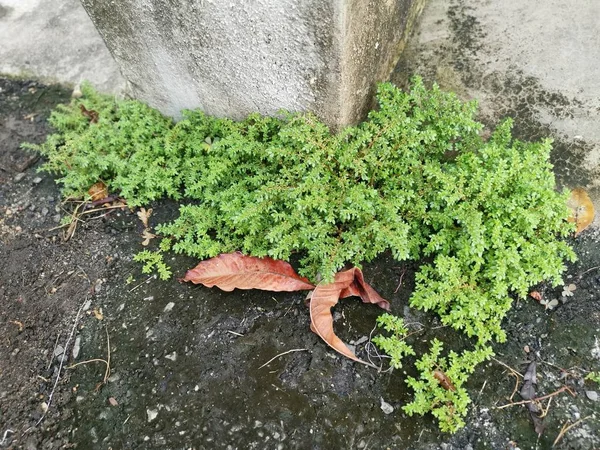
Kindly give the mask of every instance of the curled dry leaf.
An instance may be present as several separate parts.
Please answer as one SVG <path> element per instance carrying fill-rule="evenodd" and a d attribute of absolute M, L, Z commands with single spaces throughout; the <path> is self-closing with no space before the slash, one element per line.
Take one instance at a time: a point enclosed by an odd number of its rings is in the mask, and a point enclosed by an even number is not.
<path fill-rule="evenodd" d="M 105 183 L 100 181 L 93 185 L 88 189 L 88 193 L 91 201 L 96 201 L 101 200 L 108 197 L 108 189 Z"/>
<path fill-rule="evenodd" d="M 305 278 L 297 275 L 289 263 L 267 257 L 261 258 L 246 256 L 240 253 L 228 253 L 201 262 L 195 268 L 188 271 L 182 281 L 190 281 L 195 284 L 201 284 L 207 287 L 216 286 L 225 291 L 231 291 L 235 289 L 258 289 L 272 291 L 287 291 L 287 292 L 313 289 L 314 285 Z"/>
<path fill-rule="evenodd" d="M 589 196 L 585 190 L 581 188 L 576 188 L 571 192 L 571 196 L 566 204 L 572 211 L 569 221 L 576 224 L 576 237 L 584 230 L 593 222 L 595 214 L 594 206 Z"/>
<path fill-rule="evenodd" d="M 148 246 L 151 240 L 152 239 L 156 237 L 156 235 L 150 232 L 148 228 L 147 228 L 143 231 L 142 236 L 143 239 L 144 237 L 144 241 L 142 242 L 142 246 Z"/>
<path fill-rule="evenodd" d="M 149 228 L 149 226 L 148 222 L 149 218 L 152 214 L 153 210 L 152 208 L 147 209 L 143 207 L 141 207 L 139 211 L 137 213 L 138 218 L 143 222 L 144 228 Z"/>
<path fill-rule="evenodd" d="M 87 110 L 85 106 L 82 104 L 80 104 L 80 109 L 83 115 L 89 119 L 91 124 L 92 123 L 97 123 L 99 118 L 99 115 L 97 111 L 91 110 Z"/>
<path fill-rule="evenodd" d="M 449 377 L 442 371 L 440 370 L 434 370 L 433 375 L 434 377 L 440 384 L 444 389 L 449 390 L 454 392 L 457 390 L 456 389 Z"/>
<path fill-rule="evenodd" d="M 531 291 L 528 295 L 537 301 L 540 302 L 542 299 L 542 295 L 537 291 Z"/>
<path fill-rule="evenodd" d="M 333 283 L 318 285 L 313 292 L 310 303 L 311 330 L 320 336 L 328 345 L 341 354 L 355 361 L 374 367 L 373 365 L 358 358 L 350 348 L 333 332 L 333 318 L 330 309 L 337 304 L 340 298 L 352 296 L 360 296 L 364 303 L 374 303 L 387 310 L 390 308 L 389 302 L 381 297 L 372 287 L 365 282 L 362 272 L 357 267 L 336 274 Z"/>
<path fill-rule="evenodd" d="M 102 321 L 104 317 L 103 316 L 102 309 L 94 308 L 93 311 L 93 313 L 96 319 Z"/>

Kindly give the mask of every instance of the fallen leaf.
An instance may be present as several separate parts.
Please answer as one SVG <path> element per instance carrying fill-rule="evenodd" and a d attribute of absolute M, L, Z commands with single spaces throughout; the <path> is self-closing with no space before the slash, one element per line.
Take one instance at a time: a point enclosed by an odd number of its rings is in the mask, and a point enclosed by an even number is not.
<path fill-rule="evenodd" d="M 141 220 L 145 228 L 149 228 L 148 220 L 151 215 L 153 211 L 152 207 L 146 210 L 144 207 L 141 207 L 139 211 L 137 213 L 138 218 Z"/>
<path fill-rule="evenodd" d="M 97 112 L 93 110 L 87 110 L 85 106 L 82 104 L 80 104 L 80 109 L 83 115 L 88 118 L 90 119 L 90 123 L 97 123 L 99 118 L 98 112 Z"/>
<path fill-rule="evenodd" d="M 108 195 L 108 189 L 105 183 L 104 184 L 101 180 L 93 185 L 88 189 L 88 194 L 90 197 L 91 201 L 97 201 L 106 198 Z"/>
<path fill-rule="evenodd" d="M 307 278 L 298 276 L 289 263 L 267 257 L 261 258 L 247 256 L 239 253 L 222 254 L 216 257 L 200 262 L 195 268 L 188 270 L 185 276 L 181 281 L 190 281 L 195 284 L 201 284 L 207 287 L 216 286 L 225 291 L 231 291 L 235 289 L 258 289 L 272 291 L 284 291 L 288 292 L 302 290 L 309 290 L 314 288 Z"/>
<path fill-rule="evenodd" d="M 545 309 L 550 310 L 554 309 L 557 305 L 558 307 L 559 302 L 557 299 L 547 300 L 548 299 L 544 299 L 539 303 L 544 306 L 545 306 Z"/>
<path fill-rule="evenodd" d="M 571 222 L 576 224 L 576 237 L 593 222 L 595 214 L 594 206 L 589 196 L 585 190 L 581 188 L 576 188 L 571 192 L 571 196 L 567 202 L 567 206 L 571 209 L 572 213 L 568 220 Z"/>
<path fill-rule="evenodd" d="M 93 313 L 96 319 L 101 320 L 103 320 L 103 315 L 102 311 L 97 308 L 94 308 L 93 311 Z"/>
<path fill-rule="evenodd" d="M 537 291 L 533 291 L 529 293 L 529 296 L 536 300 L 536 301 L 540 302 L 542 299 L 542 295 Z"/>
<path fill-rule="evenodd" d="M 521 389 L 520 393 L 521 397 L 525 400 L 530 400 L 534 399 L 536 395 L 535 388 L 537 384 L 537 377 L 536 372 L 537 366 L 535 361 L 532 361 L 529 365 L 526 372 L 524 376 L 524 383 Z"/>
<path fill-rule="evenodd" d="M 521 397 L 525 400 L 532 400 L 536 398 L 537 372 L 537 366 L 535 361 L 531 361 L 524 376 L 524 383 L 520 391 Z M 534 425 L 535 432 L 540 436 L 544 430 L 543 418 L 538 415 L 540 409 L 537 403 L 532 401 L 532 402 L 526 404 L 530 414 L 530 416 Z"/>
<path fill-rule="evenodd" d="M 434 370 L 433 375 L 444 389 L 449 390 L 454 392 L 457 390 L 456 389 L 449 377 L 442 371 L 440 370 Z"/>
<path fill-rule="evenodd" d="M 574 295 L 573 293 L 576 289 L 576 285 L 574 284 L 570 284 L 567 286 L 563 286 L 562 296 L 565 297 L 569 297 Z"/>
<path fill-rule="evenodd" d="M 354 278 L 352 282 L 348 288 L 343 289 L 340 295 L 340 298 L 346 298 L 352 296 L 357 296 L 361 298 L 364 303 L 371 303 L 376 304 L 387 311 L 390 311 L 390 305 L 388 301 L 384 299 L 364 280 L 364 276 L 361 270 L 357 268 L 348 269 L 352 274 Z"/>
<path fill-rule="evenodd" d="M 351 296 L 360 296 L 363 302 L 377 304 L 384 309 L 389 310 L 389 303 L 378 294 L 365 282 L 361 271 L 357 267 L 336 274 L 333 283 L 324 284 L 320 283 L 314 290 L 310 302 L 311 330 L 321 337 L 328 345 L 341 354 L 357 362 L 373 367 L 373 365 L 358 358 L 350 348 L 333 332 L 333 318 L 330 309 L 337 304 L 340 298 Z"/>
<path fill-rule="evenodd" d="M 156 235 L 150 232 L 149 229 L 146 228 L 143 232 L 142 234 L 142 238 L 144 238 L 144 241 L 142 243 L 143 246 L 148 246 L 151 240 L 152 239 L 156 237 Z"/>

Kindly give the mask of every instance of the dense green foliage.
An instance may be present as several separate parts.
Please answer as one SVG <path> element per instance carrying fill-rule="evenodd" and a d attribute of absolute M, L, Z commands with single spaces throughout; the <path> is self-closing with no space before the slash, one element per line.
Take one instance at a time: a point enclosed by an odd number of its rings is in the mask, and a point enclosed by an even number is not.
<path fill-rule="evenodd" d="M 411 302 L 414 307 L 437 312 L 445 324 L 476 338 L 476 350 L 441 358 L 442 345 L 435 342 L 430 353 L 417 362 L 422 378 L 408 381 L 417 394 L 415 404 L 405 410 L 410 413 L 434 412 L 450 431 L 459 427 L 468 399 L 460 386 L 477 363 L 490 356 L 489 341 L 506 339 L 500 325 L 511 304 L 511 293 L 523 297 L 531 285 L 548 279 L 558 284 L 566 260 L 574 259 L 573 251 L 560 238 L 571 232 L 564 194 L 557 193 L 549 159 L 551 142 L 525 143 L 512 140 L 510 119 L 503 123 L 486 142 L 480 135 L 483 126 L 475 120 L 476 103 L 462 103 L 453 94 L 441 92 L 436 85 L 429 91 L 417 77 L 407 93 L 387 83 L 378 87 L 379 108 L 369 114 L 368 120 L 334 135 L 311 114 L 290 114 L 276 119 L 255 114 L 240 122 L 210 117 L 198 111 L 185 111 L 183 120 L 176 124 L 140 103 L 101 96 L 84 86 L 84 97 L 54 111 L 50 121 L 57 131 L 42 146 L 33 146 L 49 159 L 43 169 L 60 175 L 66 196 L 84 196 L 88 187 L 100 179 L 134 206 L 165 196 L 183 201 L 178 219 L 157 229 L 163 239 L 159 248 L 203 258 L 237 250 L 253 255 L 289 260 L 294 253 L 300 255 L 300 273 L 314 280 L 319 274 L 328 281 L 348 262 L 358 266 L 387 250 L 398 260 L 425 258 Z M 377 343 L 394 357 L 393 364 L 399 368 L 401 357 L 415 353 L 404 341 L 404 325 L 389 318 L 380 323 L 393 334 Z M 441 392 L 432 374 L 433 361 L 454 377 L 456 392 Z M 145 251 L 136 258 L 169 276 L 161 257 Z M 98 113 L 99 121 L 94 124 L 80 111 L 79 104 Z"/>

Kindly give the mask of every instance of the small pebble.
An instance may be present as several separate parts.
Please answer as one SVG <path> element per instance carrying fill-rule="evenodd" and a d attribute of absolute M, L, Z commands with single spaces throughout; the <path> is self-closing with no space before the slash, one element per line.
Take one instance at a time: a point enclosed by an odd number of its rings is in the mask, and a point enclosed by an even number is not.
<path fill-rule="evenodd" d="M 394 411 L 394 410 L 393 406 L 383 400 L 383 398 L 380 398 L 381 404 L 380 406 L 385 415 L 390 414 Z"/>
<path fill-rule="evenodd" d="M 167 355 L 165 355 L 165 359 L 166 358 L 172 361 L 176 361 L 177 357 L 177 353 L 175 352 L 172 353 Z"/>
<path fill-rule="evenodd" d="M 20 181 L 25 177 L 25 173 L 17 173 L 19 174 L 15 175 L 14 180 L 15 182 L 19 182 Z"/>
<path fill-rule="evenodd" d="M 64 349 L 61 345 L 57 345 L 54 351 L 54 356 L 59 356 L 63 354 L 64 353 Z"/>
<path fill-rule="evenodd" d="M 75 340 L 72 352 L 73 358 L 73 359 L 77 359 L 77 358 L 79 355 L 81 347 L 81 337 L 78 336 Z"/>
<path fill-rule="evenodd" d="M 152 422 L 157 416 L 158 415 L 158 411 L 156 410 L 147 409 L 147 412 L 148 422 Z"/>
<path fill-rule="evenodd" d="M 174 302 L 170 302 L 165 306 L 164 311 L 164 312 L 168 312 L 172 310 L 175 305 L 175 303 Z"/>
<path fill-rule="evenodd" d="M 61 215 L 60 214 L 57 214 L 53 215 L 52 219 L 54 223 L 60 223 L 61 219 Z"/>
<path fill-rule="evenodd" d="M 45 207 L 43 208 L 42 208 L 41 212 L 42 216 L 44 216 L 48 215 L 49 211 L 49 209 Z"/>
<path fill-rule="evenodd" d="M 37 177 L 32 180 L 33 184 L 37 184 L 41 183 L 42 179 L 41 177 Z"/>
<path fill-rule="evenodd" d="M 597 392 L 595 391 L 586 391 L 586 395 L 589 400 L 594 401 L 598 401 L 599 397 Z"/>

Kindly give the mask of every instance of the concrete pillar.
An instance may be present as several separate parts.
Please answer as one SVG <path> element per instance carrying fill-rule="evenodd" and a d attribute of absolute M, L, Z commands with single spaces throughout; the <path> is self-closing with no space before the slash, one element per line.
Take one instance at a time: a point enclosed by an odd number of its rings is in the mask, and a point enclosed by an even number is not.
<path fill-rule="evenodd" d="M 183 108 L 200 108 L 209 114 L 240 119 L 252 112 L 273 114 L 282 109 L 293 111 L 312 111 L 334 128 L 359 121 L 371 106 L 376 82 L 387 79 L 402 50 L 412 23 L 422 8 L 424 0 L 81 0 L 129 83 L 133 95 L 177 119 Z"/>

